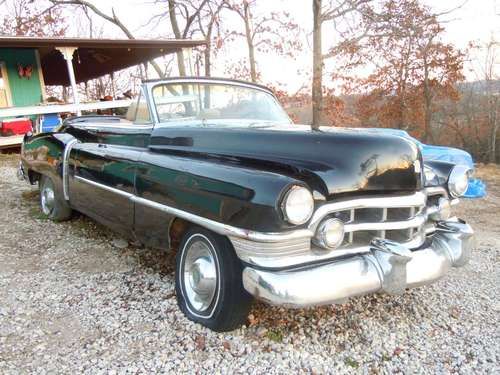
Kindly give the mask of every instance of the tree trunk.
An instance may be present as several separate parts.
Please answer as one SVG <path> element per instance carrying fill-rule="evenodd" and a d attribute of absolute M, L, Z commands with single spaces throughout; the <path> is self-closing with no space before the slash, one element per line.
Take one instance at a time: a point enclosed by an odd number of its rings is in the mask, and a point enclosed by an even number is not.
<path fill-rule="evenodd" d="M 432 142 L 433 138 L 431 126 L 432 114 L 432 95 L 431 90 L 429 84 L 429 66 L 425 52 L 424 55 L 424 76 L 423 87 L 424 93 L 423 91 L 424 97 L 424 131 L 423 142 Z"/>
<path fill-rule="evenodd" d="M 210 77 L 211 75 L 211 50 L 212 34 L 214 18 L 213 17 L 207 28 L 207 31 L 205 37 L 206 43 L 206 47 L 204 51 L 204 63 L 205 67 L 204 68 L 206 77 Z"/>
<path fill-rule="evenodd" d="M 322 42 L 321 29 L 322 23 L 321 16 L 322 0 L 313 0 L 313 68 L 312 91 L 312 126 L 314 129 L 318 129 L 320 125 L 321 119 L 323 99 L 322 94 L 322 85 L 323 63 L 322 48 L 321 46 Z"/>
<path fill-rule="evenodd" d="M 211 56 L 210 39 L 209 41 L 204 52 L 205 74 L 206 77 L 210 77 L 211 73 Z M 206 86 L 205 88 L 204 105 L 206 109 L 210 108 L 211 104 L 211 99 L 210 86 Z"/>
<path fill-rule="evenodd" d="M 252 16 L 250 10 L 248 2 L 244 2 L 244 14 L 245 32 L 248 48 L 249 59 L 251 82 L 257 82 L 256 62 L 255 59 L 255 48 L 254 46 L 251 25 L 251 20 Z"/>
<path fill-rule="evenodd" d="M 207 44 L 207 46 L 204 52 L 204 63 L 205 67 L 204 68 L 206 77 L 210 77 L 211 75 L 211 49 L 209 46 L 209 44 Z"/>
<path fill-rule="evenodd" d="M 175 0 L 168 0 L 169 16 L 174 34 L 176 39 L 182 39 L 182 35 L 179 28 L 175 12 Z M 183 51 L 181 49 L 176 53 L 179 75 L 180 76 L 186 76 L 186 69 Z"/>
<path fill-rule="evenodd" d="M 499 124 L 497 113 L 497 108 L 499 103 L 498 101 L 498 97 L 494 97 L 493 94 L 490 94 L 489 102 L 490 102 L 489 114 L 489 118 L 491 127 L 490 140 L 490 148 L 489 163 L 496 163 L 496 145 L 497 135 Z"/>

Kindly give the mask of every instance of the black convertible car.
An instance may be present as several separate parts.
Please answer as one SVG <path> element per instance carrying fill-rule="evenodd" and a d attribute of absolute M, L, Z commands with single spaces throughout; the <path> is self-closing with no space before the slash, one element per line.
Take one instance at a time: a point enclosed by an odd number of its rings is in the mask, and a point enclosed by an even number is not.
<path fill-rule="evenodd" d="M 303 307 L 340 302 L 350 297 L 379 292 L 398 294 L 409 288 L 432 283 L 447 273 L 450 268 L 464 265 L 469 258 L 473 236 L 470 226 L 452 215 L 452 207 L 466 190 L 469 171 L 465 167 L 443 162 L 423 162 L 419 148 L 411 141 L 397 136 L 368 133 L 360 129 L 328 128 L 313 129 L 309 126 L 293 125 L 270 90 L 263 86 L 225 79 L 178 78 L 145 82 L 136 103 L 129 108 L 126 118 L 87 116 L 68 119 L 56 132 L 26 136 L 22 148 L 20 174 L 32 184 L 39 183 L 41 209 L 51 220 L 69 219 L 74 208 L 126 236 L 149 246 L 176 250 L 176 292 L 179 305 L 187 317 L 215 330 L 230 330 L 245 322 L 253 297 L 270 303 L 292 307 Z"/>

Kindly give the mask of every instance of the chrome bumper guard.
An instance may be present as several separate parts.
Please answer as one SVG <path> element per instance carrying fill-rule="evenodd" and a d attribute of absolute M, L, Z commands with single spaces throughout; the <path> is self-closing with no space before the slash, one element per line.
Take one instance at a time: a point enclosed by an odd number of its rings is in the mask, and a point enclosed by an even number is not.
<path fill-rule="evenodd" d="M 461 267 L 468 262 L 473 244 L 473 232 L 470 226 L 463 222 L 446 221 L 438 223 L 431 245 L 422 249 L 411 251 L 406 247 L 394 242 L 378 238 L 372 242 L 371 250 L 368 254 L 355 255 L 345 259 L 333 261 L 327 264 L 305 266 L 295 269 L 283 271 L 270 271 L 246 267 L 243 272 L 243 284 L 246 290 L 257 298 L 271 304 L 298 308 L 344 302 L 348 298 L 378 292 L 384 292 L 390 294 L 401 294 L 407 289 L 432 283 L 444 276 L 451 267 Z"/>

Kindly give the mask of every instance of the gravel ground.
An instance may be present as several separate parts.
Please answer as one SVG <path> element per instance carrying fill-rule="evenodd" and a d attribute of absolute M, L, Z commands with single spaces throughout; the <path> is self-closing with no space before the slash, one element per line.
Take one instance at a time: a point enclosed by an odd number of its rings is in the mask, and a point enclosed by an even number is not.
<path fill-rule="evenodd" d="M 104 228 L 81 216 L 64 223 L 53 223 L 43 219 L 37 206 L 38 191 L 15 178 L 15 157 L 0 156 L 0 200 L 2 204 L 0 215 L 0 373 L 107 373 L 112 374 L 166 372 L 207 373 L 286 373 L 293 372 L 316 373 L 500 373 L 499 291 L 500 209 L 500 169 L 490 167 L 479 170 L 489 183 L 489 195 L 485 200 L 463 202 L 461 210 L 476 229 L 478 247 L 469 266 L 453 270 L 448 277 L 434 285 L 410 291 L 398 297 L 379 295 L 353 299 L 346 304 L 305 310 L 287 310 L 256 303 L 245 327 L 229 333 L 215 333 L 187 320 L 177 308 L 174 291 L 173 257 L 163 252 L 129 245 Z"/>

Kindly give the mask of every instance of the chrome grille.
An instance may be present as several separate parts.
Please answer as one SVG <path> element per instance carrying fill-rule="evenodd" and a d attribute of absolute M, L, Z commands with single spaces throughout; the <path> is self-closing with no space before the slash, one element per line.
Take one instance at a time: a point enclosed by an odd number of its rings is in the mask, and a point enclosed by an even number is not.
<path fill-rule="evenodd" d="M 350 245 L 359 246 L 369 244 L 374 237 L 385 238 L 402 243 L 405 243 L 413 239 L 414 234 L 421 228 L 425 221 L 425 216 L 422 214 L 424 206 L 415 207 L 411 207 L 389 208 L 388 207 L 378 208 L 369 208 L 353 209 L 348 211 L 349 220 L 345 222 L 345 230 L 347 234 L 343 245 L 352 246 Z M 348 213 L 342 213 L 337 216 L 346 217 Z"/>
<path fill-rule="evenodd" d="M 374 238 L 385 238 L 406 245 L 411 248 L 420 246 L 425 240 L 425 234 L 429 232 L 428 211 L 434 209 L 438 197 L 447 195 L 443 189 L 429 191 L 419 192 L 409 195 L 402 195 L 386 197 L 361 198 L 326 204 L 317 211 L 323 211 L 313 219 L 312 224 L 315 225 L 328 217 L 334 217 L 343 221 L 345 225 L 345 238 L 341 249 L 357 248 L 369 245 Z"/>
<path fill-rule="evenodd" d="M 422 234 L 424 225 L 427 219 L 426 210 L 427 195 L 421 191 L 408 195 L 400 195 L 380 197 L 368 197 L 330 203 L 326 204 L 317 210 L 317 214 L 312 221 L 313 227 L 326 218 L 333 217 L 343 220 L 346 235 L 341 248 L 345 249 L 366 246 L 375 238 L 386 238 L 400 243 L 418 246 L 426 239 Z"/>

